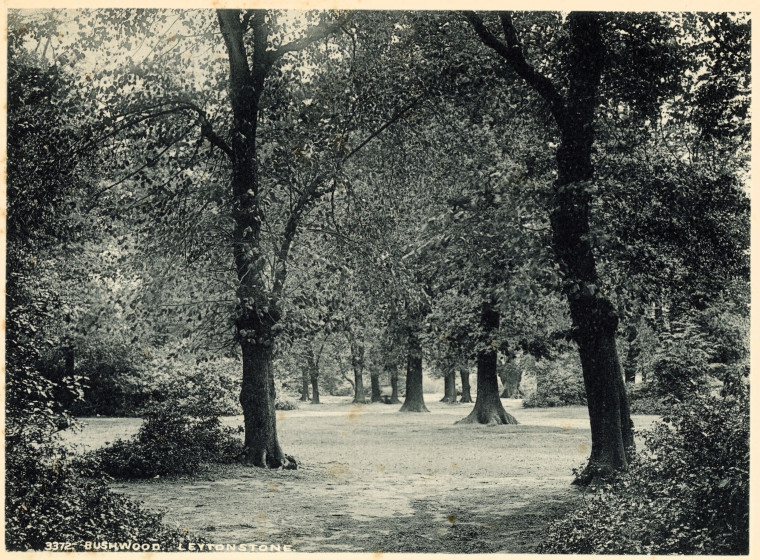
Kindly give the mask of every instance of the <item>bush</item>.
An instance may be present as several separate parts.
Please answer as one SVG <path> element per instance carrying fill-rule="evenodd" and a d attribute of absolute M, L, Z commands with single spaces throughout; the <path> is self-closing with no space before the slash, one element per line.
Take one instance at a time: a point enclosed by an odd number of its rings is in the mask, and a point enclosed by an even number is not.
<path fill-rule="evenodd" d="M 48 541 L 71 542 L 77 550 L 83 550 L 85 542 L 121 542 L 158 543 L 162 550 L 176 550 L 180 544 L 197 538 L 177 529 L 169 528 L 162 523 L 162 515 L 148 511 L 138 504 L 121 495 L 109 491 L 106 479 L 92 472 L 84 472 L 72 462 L 70 453 L 60 445 L 26 443 L 15 446 L 6 456 L 6 548 L 13 551 L 44 550 Z"/>
<path fill-rule="evenodd" d="M 76 404 L 72 411 L 75 416 L 140 416 L 155 404 L 203 396 L 207 399 L 213 400 L 222 415 L 235 415 L 241 413 L 239 401 L 240 381 L 239 361 L 229 358 L 197 362 L 192 358 L 183 359 L 166 355 L 156 357 L 138 367 L 126 367 L 125 359 L 118 351 L 113 361 L 118 367 L 101 358 L 96 362 L 83 363 L 77 370 L 87 379 L 84 400 Z"/>
<path fill-rule="evenodd" d="M 672 405 L 666 403 L 662 395 L 654 383 L 650 382 L 645 383 L 631 384 L 626 384 L 626 390 L 629 401 L 631 414 L 640 414 L 661 415 L 665 414 L 671 410 Z"/>
<path fill-rule="evenodd" d="M 543 360 L 537 362 L 535 368 L 536 390 L 523 401 L 523 407 L 529 408 L 538 407 L 549 407 L 579 405 L 586 405 L 586 399 L 585 390 L 579 358 L 576 353 L 566 353 L 558 359 L 553 361 Z"/>
<path fill-rule="evenodd" d="M 235 429 L 221 425 L 219 418 L 219 409 L 202 400 L 159 404 L 149 411 L 141 428 L 133 438 L 128 440 L 119 440 L 108 446 L 87 454 L 83 464 L 90 464 L 96 470 L 118 478 L 144 478 L 160 476 L 197 473 L 203 463 L 212 462 L 230 463 L 243 453 L 243 443 L 234 435 L 241 432 L 242 428 Z"/>
<path fill-rule="evenodd" d="M 76 374 L 84 379 L 84 394 L 82 399 L 72 405 L 71 411 L 74 416 L 133 416 L 149 401 L 151 393 L 140 365 L 145 357 L 129 344 L 116 343 L 106 346 L 96 339 L 78 349 L 77 362 L 75 369 Z"/>
<path fill-rule="evenodd" d="M 156 380 L 153 385 L 159 394 L 153 396 L 151 402 L 174 402 L 186 399 L 204 399 L 213 402 L 218 415 L 237 415 L 242 413 L 239 397 L 241 382 L 241 366 L 239 361 L 229 358 L 222 358 L 214 360 L 198 362 L 181 361 L 165 359 L 153 362 L 149 365 L 153 371 L 153 376 Z"/>
<path fill-rule="evenodd" d="M 542 553 L 689 554 L 747 554 L 749 534 L 749 402 L 747 386 L 737 386 L 734 393 L 723 397 L 704 395 L 697 395 L 687 403 L 674 406 L 671 416 L 645 434 L 646 450 L 624 475 L 604 487 L 575 511 L 550 527 L 547 538 L 537 551 Z"/>
<path fill-rule="evenodd" d="M 294 410 L 298 408 L 297 402 L 292 396 L 288 395 L 284 395 L 278 394 L 275 400 L 275 410 Z"/>

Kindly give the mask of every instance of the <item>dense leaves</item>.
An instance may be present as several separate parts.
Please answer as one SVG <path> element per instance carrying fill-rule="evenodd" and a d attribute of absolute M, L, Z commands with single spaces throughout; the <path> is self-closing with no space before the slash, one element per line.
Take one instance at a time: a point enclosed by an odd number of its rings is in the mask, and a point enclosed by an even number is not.
<path fill-rule="evenodd" d="M 227 426 L 222 426 L 219 417 L 221 409 L 212 401 L 199 398 L 194 400 L 157 405 L 144 416 L 144 423 L 133 439 L 119 440 L 108 446 L 92 452 L 85 456 L 81 462 L 97 472 L 120 478 L 148 478 L 167 475 L 192 474 L 198 471 L 204 462 L 233 462 L 243 451 L 242 443 L 235 435 L 240 431 Z"/>
<path fill-rule="evenodd" d="M 540 551 L 546 553 L 671 554 L 747 554 L 749 530 L 749 392 L 745 386 L 724 397 L 703 395 L 673 407 L 671 413 L 645 435 L 647 446 L 628 473 L 589 496 L 577 510 L 551 527 Z"/>

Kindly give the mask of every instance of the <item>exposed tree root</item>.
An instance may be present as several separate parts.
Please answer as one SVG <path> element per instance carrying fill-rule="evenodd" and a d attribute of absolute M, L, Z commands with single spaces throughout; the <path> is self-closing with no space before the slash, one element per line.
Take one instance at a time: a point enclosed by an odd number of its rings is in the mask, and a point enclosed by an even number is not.
<path fill-rule="evenodd" d="M 577 486 L 593 488 L 601 485 L 613 478 L 618 473 L 625 469 L 614 470 L 611 465 L 594 461 L 590 461 L 582 471 L 576 474 L 576 477 L 571 484 Z"/>
<path fill-rule="evenodd" d="M 247 447 L 245 451 L 239 458 L 242 464 L 253 467 L 274 469 L 295 470 L 299 467 L 296 460 L 293 456 L 284 454 L 283 453 L 268 455 L 265 449 L 258 452 Z"/>
<path fill-rule="evenodd" d="M 406 400 L 399 411 L 400 412 L 429 412 L 429 411 L 423 402 L 411 402 L 408 400 Z"/>
<path fill-rule="evenodd" d="M 517 419 L 502 408 L 501 410 L 489 407 L 480 409 L 476 406 L 468 416 L 454 423 L 457 424 L 493 424 L 497 425 L 514 424 L 518 424 Z"/>

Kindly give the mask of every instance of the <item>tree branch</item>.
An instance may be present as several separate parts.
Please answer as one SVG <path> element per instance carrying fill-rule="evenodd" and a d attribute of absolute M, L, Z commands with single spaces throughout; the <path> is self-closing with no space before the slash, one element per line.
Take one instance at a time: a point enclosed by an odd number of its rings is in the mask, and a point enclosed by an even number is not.
<path fill-rule="evenodd" d="M 199 122 L 201 126 L 201 134 L 208 139 L 211 144 L 221 150 L 231 159 L 233 159 L 233 152 L 231 148 L 214 130 L 204 110 L 191 102 L 181 102 L 179 105 L 188 109 L 196 113 Z"/>
<path fill-rule="evenodd" d="M 526 81 L 549 105 L 550 111 L 558 123 L 564 122 L 566 112 L 563 98 L 554 85 L 547 77 L 537 71 L 526 60 L 509 12 L 500 12 L 500 19 L 505 36 L 506 44 L 497 38 L 485 25 L 482 19 L 475 12 L 467 11 L 462 14 L 471 25 L 483 44 L 492 49 L 504 59 L 515 73 Z"/>
<path fill-rule="evenodd" d="M 269 65 L 273 64 L 283 56 L 288 53 L 302 50 L 311 44 L 336 32 L 341 30 L 341 24 L 336 22 L 329 24 L 323 22 L 310 28 L 302 38 L 280 46 L 276 49 L 267 52 Z"/>
<path fill-rule="evenodd" d="M 373 132 L 368 135 L 362 142 L 341 160 L 344 162 L 346 161 L 363 148 L 372 140 L 381 134 L 385 130 L 400 119 L 409 111 L 425 99 L 425 95 L 420 95 L 409 103 L 396 111 L 385 123 Z"/>

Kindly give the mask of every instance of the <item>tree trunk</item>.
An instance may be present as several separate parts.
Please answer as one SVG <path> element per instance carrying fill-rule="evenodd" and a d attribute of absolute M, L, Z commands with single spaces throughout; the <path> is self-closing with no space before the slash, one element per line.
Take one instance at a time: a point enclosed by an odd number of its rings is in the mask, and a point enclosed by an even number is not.
<path fill-rule="evenodd" d="M 400 402 L 398 394 L 398 371 L 396 367 L 393 367 L 390 371 L 390 381 L 392 392 L 390 402 L 390 404 L 399 404 Z"/>
<path fill-rule="evenodd" d="M 367 401 L 363 385 L 363 373 L 358 370 L 354 370 L 354 397 L 352 402 L 358 404 L 366 404 Z"/>
<path fill-rule="evenodd" d="M 640 353 L 640 347 L 638 341 L 638 333 L 635 326 L 629 326 L 627 339 L 628 343 L 628 349 L 624 363 L 623 370 L 624 368 L 625 382 L 628 383 L 634 384 L 636 380 L 637 360 Z"/>
<path fill-rule="evenodd" d="M 522 372 L 515 363 L 513 355 L 507 355 L 507 361 L 501 369 L 500 376 L 503 386 L 502 392 L 500 396 L 502 398 L 520 398 L 520 384 L 522 376 Z"/>
<path fill-rule="evenodd" d="M 408 338 L 407 359 L 406 392 L 405 400 L 399 412 L 429 412 L 424 403 L 423 390 L 422 351 L 420 342 L 418 338 L 415 334 L 410 334 Z"/>
<path fill-rule="evenodd" d="M 312 348 L 310 347 L 307 354 L 309 378 L 312 386 L 312 404 L 320 404 L 318 380 L 319 382 L 319 369 L 318 362 L 319 356 L 315 357 Z M 321 355 L 321 349 L 320 351 L 320 357 Z"/>
<path fill-rule="evenodd" d="M 236 324 L 243 360 L 243 376 L 240 400 L 244 414 L 245 436 L 244 463 L 262 467 L 296 466 L 283 453 L 277 440 L 272 367 L 272 327 L 280 317 L 277 310 L 270 314 L 270 296 L 256 266 L 261 252 L 260 232 L 262 224 L 256 150 L 256 128 L 258 117 L 258 104 L 263 84 L 266 78 L 266 68 L 256 63 L 261 61 L 260 55 L 255 58 L 253 72 L 249 66 L 243 28 L 238 11 L 219 10 L 217 14 L 228 55 L 230 74 L 229 98 L 233 111 L 231 127 L 231 145 L 227 148 L 231 163 L 232 218 L 234 222 L 232 245 L 238 280 L 238 299 L 241 303 Z M 267 44 L 262 14 L 257 19 L 257 42 Z"/>
<path fill-rule="evenodd" d="M 363 343 L 356 341 L 353 337 L 349 335 L 350 339 L 350 345 L 352 366 L 354 373 L 354 396 L 353 403 L 360 404 L 366 404 L 367 400 L 363 384 L 364 356 L 364 347 Z"/>
<path fill-rule="evenodd" d="M 245 439 L 244 462 L 253 466 L 275 468 L 296 468 L 296 461 L 283 453 L 278 442 L 276 427 L 275 394 L 274 379 L 272 369 L 272 345 L 252 343 L 247 339 L 243 339 L 241 343 L 243 362 L 243 378 L 240 399 L 244 414 Z"/>
<path fill-rule="evenodd" d="M 308 368 L 304 368 L 302 372 L 301 380 L 302 382 L 301 395 L 299 400 L 304 402 L 309 401 L 309 385 L 310 381 Z"/>
<path fill-rule="evenodd" d="M 318 373 L 311 375 L 312 394 L 312 398 L 311 403 L 314 404 L 320 404 L 320 400 L 319 387 L 318 383 L 319 377 Z"/>
<path fill-rule="evenodd" d="M 600 82 L 604 56 L 604 49 L 597 15 L 589 13 L 573 13 L 569 19 L 571 46 L 568 61 L 569 76 L 565 115 L 559 124 L 561 137 L 556 156 L 558 174 L 554 187 L 554 206 L 551 217 L 553 247 L 564 278 L 563 290 L 568 300 L 584 376 L 592 434 L 592 448 L 589 463 L 578 482 L 585 485 L 598 476 L 606 476 L 615 470 L 626 470 L 633 448 L 632 426 L 616 348 L 615 332 L 619 321 L 611 303 L 599 293 L 599 284 L 590 237 L 590 219 L 591 197 L 587 184 L 593 177 L 591 154 L 594 139 L 593 124 L 597 90 Z"/>
<path fill-rule="evenodd" d="M 499 325 L 499 315 L 495 308 L 495 301 L 488 301 L 483 304 L 481 315 L 481 325 L 484 331 L 486 348 L 478 353 L 477 360 L 477 394 L 474 408 L 468 416 L 455 423 L 459 424 L 477 423 L 482 424 L 518 424 L 517 420 L 504 409 L 499 397 L 497 373 L 497 350 L 491 343 Z"/>
<path fill-rule="evenodd" d="M 379 373 L 375 372 L 371 372 L 371 402 L 382 402 L 382 396 L 380 388 L 379 377 Z"/>
<path fill-rule="evenodd" d="M 460 400 L 461 403 L 472 403 L 473 401 L 471 395 L 469 378 L 470 374 L 469 369 L 465 368 L 461 368 L 460 373 L 462 388 L 462 394 Z"/>
<path fill-rule="evenodd" d="M 456 393 L 455 370 L 453 369 L 444 376 L 445 388 L 444 395 L 440 402 L 456 403 L 457 394 Z"/>
<path fill-rule="evenodd" d="M 591 12 L 571 12 L 567 18 L 569 48 L 566 60 L 567 75 L 565 92 L 560 91 L 549 78 L 541 74 L 526 61 L 510 12 L 499 13 L 504 33 L 504 42 L 494 36 L 475 13 L 465 15 L 484 44 L 495 50 L 546 102 L 559 130 L 560 140 L 556 155 L 557 175 L 554 185 L 554 197 L 551 215 L 552 245 L 563 279 L 563 291 L 568 299 L 573 326 L 574 337 L 578 345 L 587 395 L 592 434 L 592 449 L 590 463 L 577 482 L 587 483 L 614 470 L 626 470 L 633 448 L 632 423 L 626 407 L 627 400 L 615 344 L 615 335 L 618 319 L 610 302 L 599 294 L 599 283 L 590 238 L 590 221 L 591 197 L 589 183 L 593 178 L 591 155 L 594 139 L 594 122 L 598 88 L 600 83 L 606 54 L 598 15 Z M 632 443 L 626 451 L 623 441 Z"/>

